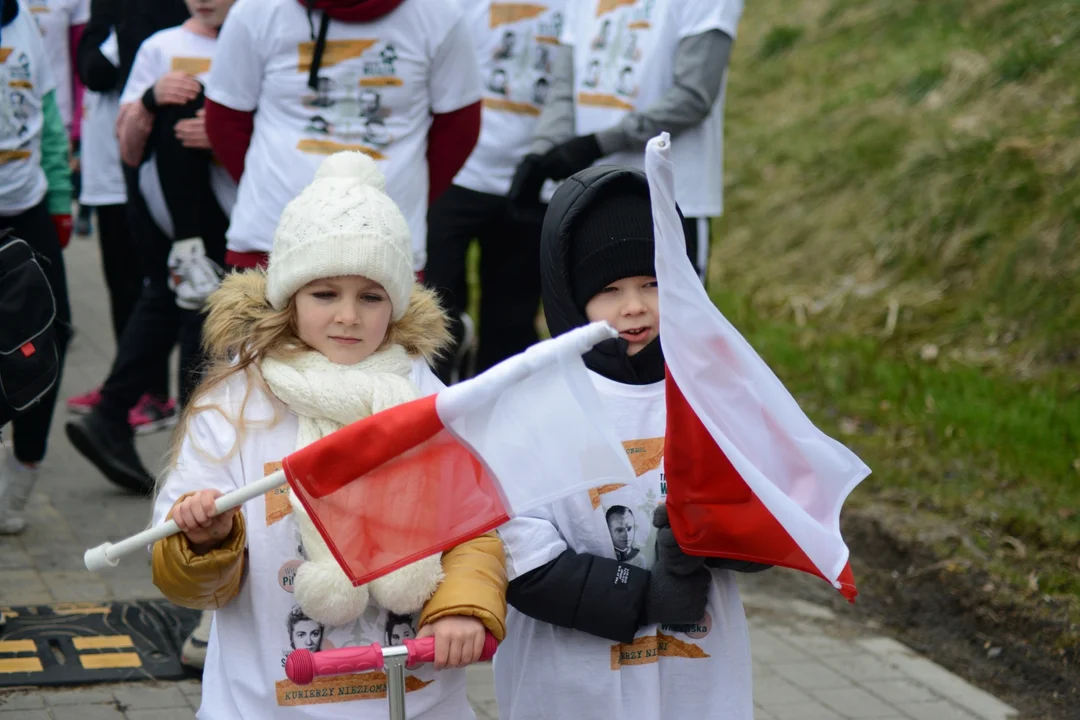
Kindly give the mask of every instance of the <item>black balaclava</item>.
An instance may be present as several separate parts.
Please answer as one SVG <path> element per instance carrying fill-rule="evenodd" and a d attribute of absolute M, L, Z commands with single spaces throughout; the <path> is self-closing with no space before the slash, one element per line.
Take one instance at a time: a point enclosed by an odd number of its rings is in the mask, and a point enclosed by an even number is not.
<path fill-rule="evenodd" d="M 588 300 L 613 281 L 626 277 L 655 275 L 653 231 L 647 178 L 641 170 L 619 166 L 597 166 L 577 173 L 562 183 L 552 198 L 545 216 L 541 239 L 542 298 L 549 331 L 555 336 L 589 323 L 584 310 Z M 628 343 L 619 337 L 599 344 L 583 356 L 587 367 L 613 381 L 634 385 L 650 384 L 664 380 L 664 359 L 659 339 L 654 340 L 632 357 L 627 355 Z"/>

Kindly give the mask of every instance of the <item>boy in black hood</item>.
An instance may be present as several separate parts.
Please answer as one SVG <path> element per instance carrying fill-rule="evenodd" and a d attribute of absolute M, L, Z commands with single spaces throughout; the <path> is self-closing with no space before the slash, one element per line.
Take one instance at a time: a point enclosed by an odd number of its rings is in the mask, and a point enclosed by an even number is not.
<path fill-rule="evenodd" d="M 745 620 L 731 570 L 749 572 L 767 567 L 744 562 L 688 556 L 678 545 L 669 526 L 664 500 L 667 490 L 663 469 L 663 437 L 666 425 L 664 356 L 659 338 L 660 323 L 649 188 L 644 172 L 629 168 L 603 165 L 578 172 L 561 185 L 550 202 L 541 236 L 542 295 L 548 326 L 553 337 L 593 321 L 608 321 L 620 336 L 597 345 L 583 357 L 604 405 L 605 421 L 627 450 L 637 477 L 631 482 L 604 486 L 553 504 L 528 517 L 515 518 L 498 530 L 506 546 L 509 578 L 507 632 L 496 667 L 496 688 L 501 716 L 526 718 L 540 701 L 551 717 L 590 716 L 587 698 L 596 697 L 610 716 L 632 711 L 641 718 L 699 716 L 698 710 L 723 702 L 734 711 L 724 717 L 750 717 L 753 705 L 739 683 L 749 674 L 749 648 L 745 641 Z M 702 690 L 689 700 L 672 683 L 669 663 L 687 658 L 704 659 L 679 667 L 685 681 Z M 617 538 L 609 519 L 615 513 L 653 519 L 619 524 Z M 558 697 L 536 695 L 536 687 L 560 686 Z"/>

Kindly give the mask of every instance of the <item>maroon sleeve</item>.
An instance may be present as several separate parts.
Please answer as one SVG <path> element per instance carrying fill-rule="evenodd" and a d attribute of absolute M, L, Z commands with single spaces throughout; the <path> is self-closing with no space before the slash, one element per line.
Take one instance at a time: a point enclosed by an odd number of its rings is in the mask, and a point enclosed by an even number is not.
<path fill-rule="evenodd" d="M 429 172 L 429 205 L 451 186 L 453 179 L 465 163 L 476 144 L 479 137 L 481 125 L 481 101 L 448 113 L 434 114 L 428 136 L 428 146 L 427 157 Z"/>
<path fill-rule="evenodd" d="M 84 87 L 81 81 L 77 66 L 77 52 L 86 24 L 72 25 L 69 29 L 69 41 L 71 65 L 70 71 L 72 79 L 72 122 L 70 132 L 72 142 L 78 142 L 81 136 L 81 121 Z"/>
<path fill-rule="evenodd" d="M 239 182 L 244 169 L 245 157 L 253 134 L 254 112 L 240 111 L 216 103 L 209 99 L 205 99 L 205 128 L 213 150 L 216 156 L 234 180 Z"/>

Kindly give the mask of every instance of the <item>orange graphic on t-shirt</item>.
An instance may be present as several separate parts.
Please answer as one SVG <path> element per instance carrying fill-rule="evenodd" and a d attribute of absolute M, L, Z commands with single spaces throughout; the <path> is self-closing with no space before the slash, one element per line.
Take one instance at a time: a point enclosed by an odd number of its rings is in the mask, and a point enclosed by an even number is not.
<path fill-rule="evenodd" d="M 293 512 L 290 502 L 289 485 L 282 485 L 265 493 L 264 498 L 266 525 L 268 527 L 283 519 Z M 269 462 L 264 464 L 264 477 L 282 469 L 282 462 Z"/>
<path fill-rule="evenodd" d="M 31 152 L 28 150 L 4 150 L 0 152 L 0 166 L 11 162 L 26 160 L 31 157 Z"/>
<path fill-rule="evenodd" d="M 633 6 L 637 0 L 601 0 L 598 4 L 596 16 L 599 17 L 620 7 L 629 6 Z"/>
<path fill-rule="evenodd" d="M 0 63 L 5 63 L 13 51 L 13 48 L 0 48 Z"/>
<path fill-rule="evenodd" d="M 618 644 L 611 646 L 611 669 L 616 671 L 625 666 L 643 665 L 658 662 L 660 657 L 679 657 L 695 659 L 703 659 L 711 657 L 698 646 L 658 631 L 656 635 L 636 638 L 634 642 L 629 644 Z"/>
<path fill-rule="evenodd" d="M 320 63 L 321 68 L 327 68 L 348 60 L 361 57 L 364 53 L 379 41 L 375 39 L 343 39 L 326 41 Z M 298 45 L 298 59 L 297 72 L 310 72 L 314 54 L 315 42 L 303 42 Z"/>
<path fill-rule="evenodd" d="M 485 108 L 497 111 L 509 112 L 516 114 L 532 116 L 539 116 L 541 112 L 541 107 L 529 103 L 517 102 L 499 98 L 484 98 L 482 103 Z"/>
<path fill-rule="evenodd" d="M 619 483 L 613 483 L 590 489 L 589 494 L 592 506 L 594 510 L 600 507 L 600 496 L 607 493 L 613 492 L 626 486 L 625 484 Z"/>
<path fill-rule="evenodd" d="M 635 473 L 639 477 L 648 472 L 659 468 L 663 459 L 665 437 L 656 437 L 658 438 L 640 439 L 622 442 Z"/>
<path fill-rule="evenodd" d="M 635 106 L 613 95 L 604 93 L 600 93 L 578 92 L 578 104 L 584 106 L 600 107 L 633 111 Z"/>
<path fill-rule="evenodd" d="M 282 706 L 298 706 L 385 698 L 387 693 L 386 673 L 376 671 L 362 674 L 352 674 L 317 678 L 310 685 L 299 686 L 288 679 L 275 682 L 277 705 Z M 405 692 L 413 692 L 429 685 L 433 681 L 424 681 L 408 674 L 405 678 Z"/>
<path fill-rule="evenodd" d="M 548 10 L 546 6 L 533 3 L 492 3 L 490 9 L 490 28 L 495 28 L 505 24 L 510 24 L 537 17 Z"/>
<path fill-rule="evenodd" d="M 404 84 L 401 78 L 393 76 L 373 76 L 360 78 L 359 85 L 362 87 L 399 87 Z"/>
<path fill-rule="evenodd" d="M 634 30 L 647 30 L 651 28 L 651 23 L 647 20 L 640 20 L 638 21 L 633 21 L 627 24 L 627 29 Z"/>
<path fill-rule="evenodd" d="M 174 57 L 171 62 L 171 70 L 185 73 L 194 76 L 209 72 L 211 67 L 211 58 L 201 57 Z"/>
<path fill-rule="evenodd" d="M 32 90 L 33 86 L 32 82 L 28 80 L 11 80 L 8 84 L 10 88 L 16 88 L 21 89 Z"/>
<path fill-rule="evenodd" d="M 361 152 L 376 160 L 385 160 L 386 156 L 374 149 L 363 145 L 340 143 L 328 140 L 302 139 L 297 144 L 297 149 L 302 152 L 321 155 L 330 155 L 340 152 L 354 151 Z"/>

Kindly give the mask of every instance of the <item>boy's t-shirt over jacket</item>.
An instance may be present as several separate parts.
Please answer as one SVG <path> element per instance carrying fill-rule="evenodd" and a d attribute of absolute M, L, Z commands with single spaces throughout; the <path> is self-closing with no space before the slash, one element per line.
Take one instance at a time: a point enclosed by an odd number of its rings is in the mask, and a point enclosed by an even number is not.
<path fill-rule="evenodd" d="M 733 572 L 713 570 L 706 616 L 699 623 L 640 627 L 632 645 L 618 643 L 575 630 L 554 626 L 508 609 L 507 635 L 495 659 L 496 693 L 502 720 L 546 718 L 704 718 L 730 720 L 753 719 L 751 663 L 748 628 Z M 664 382 L 641 386 L 624 385 L 590 372 L 605 406 L 605 418 L 625 447 L 637 477 L 631 483 L 602 486 L 549 506 L 529 516 L 514 519 L 498 530 L 507 550 L 508 575 L 511 580 L 552 561 L 567 549 L 612 558 L 649 570 L 655 561 L 656 531 L 651 522 L 654 508 L 665 500 L 664 445 L 666 418 Z"/>
<path fill-rule="evenodd" d="M 245 112 L 255 111 L 254 129 L 227 238 L 230 252 L 269 252 L 275 228 L 284 207 L 307 184 L 326 155 L 346 150 L 362 151 L 376 160 L 386 178 L 387 193 L 403 211 L 412 233 L 414 269 L 422 269 L 426 262 L 426 217 L 428 202 L 427 136 L 433 115 L 459 110 L 480 100 L 479 72 L 467 22 L 457 3 L 440 0 L 408 0 L 386 15 L 367 23 L 330 22 L 315 89 L 308 85 L 314 50 L 312 26 L 317 34 L 322 16 L 317 10 L 310 19 L 304 5 L 296 0 L 238 0 L 224 25 L 215 64 L 222 71 L 212 73 L 206 96 L 216 103 Z"/>
<path fill-rule="evenodd" d="M 397 645 L 416 634 L 416 616 L 393 616 L 373 603 L 359 620 L 347 627 L 325 627 L 303 615 L 294 599 L 292 580 L 305 555 L 290 507 L 287 489 L 280 488 L 243 505 L 247 543 L 246 572 L 239 594 L 215 613 L 203 677 L 203 694 L 198 720 L 235 720 L 242 717 L 263 720 L 316 719 L 385 720 L 387 713 L 385 674 L 377 672 L 323 678 L 308 686 L 294 685 L 285 675 L 285 661 L 294 648 L 314 651 L 366 644 Z M 214 409 L 194 414 L 177 462 L 154 506 L 154 525 L 161 523 L 182 494 L 212 488 L 227 494 L 280 468 L 280 460 L 296 449 L 298 419 L 254 386 L 244 412 L 248 427 L 237 451 L 223 463 L 214 459 L 227 456 L 237 437 L 236 428 Z M 434 671 L 429 664 L 406 672 L 408 717 L 426 720 L 458 720 L 475 718 L 465 696 L 465 670 Z M 247 378 L 238 374 L 199 404 L 218 405 L 235 416 L 248 389 Z M 412 380 L 426 396 L 443 387 L 421 360 L 414 361 Z M 276 403 L 281 422 L 268 428 L 267 424 L 274 416 Z"/>
<path fill-rule="evenodd" d="M 47 178 L 41 166 L 41 143 L 44 124 L 43 97 L 57 88 L 48 63 L 46 50 L 41 35 L 25 5 L 19 0 L 20 9 L 14 20 L 2 28 L 0 35 L 0 80 L 3 90 L 0 94 L 0 215 L 15 215 L 32 208 L 42 201 L 47 191 Z"/>
<path fill-rule="evenodd" d="M 579 0 L 567 3 L 567 17 L 560 42 L 574 47 L 574 100 L 576 133 L 581 136 L 613 128 L 629 112 L 646 109 L 672 87 L 676 49 L 680 40 L 718 29 L 734 39 L 743 7 L 743 0 L 639 0 L 632 2 L 605 0 Z M 676 198 L 686 217 L 708 217 L 722 214 L 723 176 L 723 113 L 725 94 L 723 85 L 708 117 L 698 125 L 678 135 L 672 142 L 672 158 L 676 171 Z M 644 168 L 644 151 L 620 152 L 599 160 L 598 164 Z"/>
<path fill-rule="evenodd" d="M 120 97 L 120 105 L 141 101 L 142 95 L 167 73 L 177 71 L 189 74 L 205 85 L 213 62 L 217 40 L 193 32 L 180 26 L 157 32 L 142 43 L 135 57 L 130 74 Z M 152 158 L 139 167 L 139 188 L 154 221 L 168 237 L 174 236 L 174 224 L 164 197 L 156 162 Z M 227 216 L 236 202 L 236 184 L 221 165 L 215 162 L 210 166 L 210 184 L 216 200 Z"/>

